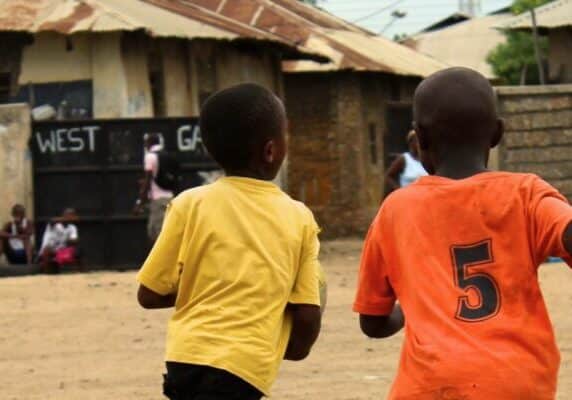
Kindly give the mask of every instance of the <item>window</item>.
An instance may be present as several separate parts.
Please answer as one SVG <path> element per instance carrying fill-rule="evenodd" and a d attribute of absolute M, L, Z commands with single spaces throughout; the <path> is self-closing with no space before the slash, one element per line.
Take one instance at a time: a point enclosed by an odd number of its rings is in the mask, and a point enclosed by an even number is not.
<path fill-rule="evenodd" d="M 369 126 L 369 148 L 370 152 L 371 162 L 374 165 L 376 165 L 378 160 L 377 139 L 377 133 L 376 124 L 374 123 L 370 123 Z"/>

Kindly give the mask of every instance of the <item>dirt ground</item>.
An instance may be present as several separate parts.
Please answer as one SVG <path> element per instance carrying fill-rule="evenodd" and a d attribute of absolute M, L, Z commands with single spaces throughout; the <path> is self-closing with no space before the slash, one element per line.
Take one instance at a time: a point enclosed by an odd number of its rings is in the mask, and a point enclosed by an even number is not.
<path fill-rule="evenodd" d="M 136 305 L 134 273 L 99 273 L 0 279 L 0 400 L 30 399 L 85 400 L 162 399 L 160 392 L 165 327 L 169 311 L 144 311 Z M 358 329 L 356 316 L 350 311 L 361 244 L 355 240 L 324 243 L 323 263 L 329 278 L 329 299 L 321 337 L 311 356 L 302 363 L 285 362 L 273 392 L 273 399 L 288 400 L 309 399 L 350 400 L 384 399 L 395 371 L 399 354 L 401 335 L 385 341 L 376 341 L 365 338 Z M 572 274 L 564 265 L 552 264 L 543 267 L 541 273 L 544 291 L 556 329 L 562 357 L 558 399 L 572 400 Z"/>

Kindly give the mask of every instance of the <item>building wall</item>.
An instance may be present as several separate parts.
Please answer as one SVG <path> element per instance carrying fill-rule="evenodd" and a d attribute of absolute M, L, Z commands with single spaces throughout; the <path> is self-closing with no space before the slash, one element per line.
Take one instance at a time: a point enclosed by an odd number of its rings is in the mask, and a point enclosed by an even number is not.
<path fill-rule="evenodd" d="M 568 27 L 564 27 L 549 31 L 549 56 L 548 54 L 550 77 L 550 81 L 560 83 L 572 83 L 572 28 Z"/>
<path fill-rule="evenodd" d="M 28 210 L 29 215 L 33 215 L 32 177 L 31 168 L 31 160 L 28 148 L 28 143 L 30 136 L 30 114 L 28 106 L 24 104 L 12 104 L 8 105 L 0 105 L 0 182 L 2 182 L 2 196 L 0 196 L 0 223 L 7 221 L 10 217 L 11 207 L 17 203 L 23 204 Z"/>
<path fill-rule="evenodd" d="M 281 69 L 279 55 L 273 52 L 237 46 L 226 42 L 207 40 L 186 41 L 178 39 L 152 39 L 141 33 L 116 33 L 66 35 L 54 33 L 42 33 L 35 36 L 32 44 L 24 48 L 21 72 L 18 80 L 20 85 L 82 81 L 93 81 L 93 114 L 95 118 L 134 118 L 160 116 L 181 116 L 198 115 L 202 101 L 210 94 L 219 89 L 243 82 L 256 82 L 282 95 Z M 151 63 L 158 70 L 160 79 L 151 87 Z M 161 97 L 161 107 L 155 111 L 154 97 Z"/>
<path fill-rule="evenodd" d="M 92 50 L 93 42 L 92 37 L 86 34 L 80 34 L 67 37 L 56 33 L 41 33 L 35 36 L 32 44 L 24 48 L 21 73 L 19 79 L 19 84 L 36 83 L 65 82 L 93 79 L 93 57 Z"/>
<path fill-rule="evenodd" d="M 20 85 L 82 81 L 93 81 L 93 114 L 95 118 L 153 117 L 153 108 L 148 73 L 147 42 L 145 35 L 117 32 L 101 34 L 82 34 L 67 36 L 55 33 L 42 33 L 35 36 L 32 45 L 24 47 L 21 72 L 18 80 Z"/>
<path fill-rule="evenodd" d="M 369 74 L 349 72 L 327 73 L 286 74 L 285 79 L 285 94 L 290 123 L 290 140 L 288 174 L 288 191 L 294 197 L 306 203 L 313 210 L 326 237 L 360 234 L 366 231 L 381 202 L 383 191 L 384 161 L 384 139 L 388 133 L 386 109 L 389 103 L 401 102 L 405 105 L 411 98 L 414 86 L 409 79 L 383 74 Z"/>
<path fill-rule="evenodd" d="M 517 172 L 528 172 L 537 174 L 559 189 L 568 199 L 572 200 L 572 85 L 554 85 L 539 87 L 501 87 L 497 89 L 500 113 L 505 120 L 506 133 L 502 144 L 499 150 L 500 169 Z"/>
<path fill-rule="evenodd" d="M 190 104 L 191 115 L 198 116 L 202 102 L 211 94 L 217 91 L 239 83 L 252 82 L 266 87 L 276 93 L 279 97 L 283 97 L 281 65 L 278 55 L 270 52 L 264 52 L 238 48 L 230 44 L 221 42 L 205 40 L 199 40 L 190 42 L 188 49 Z"/>

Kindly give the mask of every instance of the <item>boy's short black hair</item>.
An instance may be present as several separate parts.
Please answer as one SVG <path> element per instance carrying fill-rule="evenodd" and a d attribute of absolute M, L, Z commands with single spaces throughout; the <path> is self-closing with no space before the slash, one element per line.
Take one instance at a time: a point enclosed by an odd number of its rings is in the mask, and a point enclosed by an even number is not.
<path fill-rule="evenodd" d="M 11 211 L 11 215 L 13 216 L 18 213 L 26 214 L 25 213 L 25 207 L 21 204 L 14 204 Z"/>
<path fill-rule="evenodd" d="M 460 145 L 467 146 L 480 143 L 490 145 L 490 136 L 496 131 L 498 118 L 497 114 L 495 93 L 489 81 L 481 74 L 471 69 L 462 67 L 453 67 L 436 72 L 421 82 L 415 92 L 413 110 L 416 126 L 433 135 L 434 144 L 438 143 L 456 146 Z"/>
<path fill-rule="evenodd" d="M 257 84 L 247 83 L 249 84 L 241 84 L 219 91 L 208 98 L 202 108 L 200 118 L 200 126 L 202 139 L 211 156 L 226 170 L 234 170 L 246 168 L 257 152 L 266 140 L 280 136 L 284 128 L 285 112 L 281 101 L 271 91 Z"/>
<path fill-rule="evenodd" d="M 144 136 L 144 140 L 145 142 L 148 146 L 152 146 L 161 144 L 161 138 L 159 134 L 155 133 L 151 133 L 149 134 L 145 134 Z"/>

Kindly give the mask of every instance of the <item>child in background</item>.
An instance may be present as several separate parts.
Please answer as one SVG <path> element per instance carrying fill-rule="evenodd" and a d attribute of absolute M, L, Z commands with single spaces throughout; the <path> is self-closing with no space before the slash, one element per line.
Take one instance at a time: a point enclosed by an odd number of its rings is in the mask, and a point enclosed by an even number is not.
<path fill-rule="evenodd" d="M 572 267 L 572 208 L 558 191 L 535 175 L 487 171 L 489 149 L 497 145 L 503 135 L 503 123 L 497 116 L 494 93 L 488 81 L 478 73 L 465 68 L 452 68 L 434 74 L 420 84 L 414 96 L 415 129 L 419 140 L 423 165 L 432 176 L 423 177 L 408 187 L 396 191 L 386 199 L 372 224 L 364 247 L 354 310 L 359 312 L 362 331 L 370 337 L 388 337 L 405 326 L 406 334 L 399 368 L 389 399 L 464 399 L 543 400 L 555 398 L 559 358 L 553 331 L 538 283 L 538 267 L 549 255 L 562 257 Z"/>
<path fill-rule="evenodd" d="M 72 208 L 66 208 L 63 212 L 61 217 L 53 218 L 48 224 L 44 233 L 40 254 L 40 261 L 43 272 L 48 273 L 59 273 L 62 266 L 78 263 L 79 249 L 78 251 L 79 239 L 78 229 L 75 223 L 79 220 L 76 211 Z"/>
<path fill-rule="evenodd" d="M 32 239 L 34 232 L 33 222 L 26 217 L 26 210 L 23 205 L 17 204 L 12 207 L 11 216 L 12 214 L 12 221 L 5 224 L 3 228 L 0 232 L 0 255 L 5 254 L 6 258 L 10 264 L 31 264 L 33 261 L 33 248 Z"/>
<path fill-rule="evenodd" d="M 201 112 L 200 125 L 203 140 L 209 152 L 227 174 L 214 183 L 185 191 L 170 204 L 162 231 L 148 258 L 139 273 L 138 302 L 145 308 L 175 307 L 168 326 L 164 393 L 172 400 L 211 399 L 259 399 L 264 395 L 268 395 L 282 359 L 300 360 L 306 357 L 319 333 L 321 320 L 319 286 L 320 279 L 318 229 L 312 214 L 303 204 L 293 200 L 271 182 L 277 174 L 286 154 L 286 115 L 282 102 L 268 90 L 253 84 L 242 84 L 216 93 L 207 100 Z"/>

